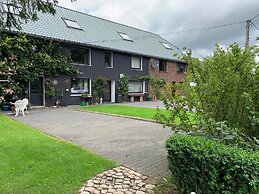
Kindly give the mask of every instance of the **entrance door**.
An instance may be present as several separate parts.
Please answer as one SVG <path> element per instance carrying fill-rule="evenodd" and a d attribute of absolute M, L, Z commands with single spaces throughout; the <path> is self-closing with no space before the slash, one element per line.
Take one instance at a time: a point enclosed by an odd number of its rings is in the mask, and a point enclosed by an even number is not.
<path fill-rule="evenodd" d="M 111 81 L 105 81 L 104 91 L 103 96 L 103 102 L 111 102 Z"/>
<path fill-rule="evenodd" d="M 30 83 L 30 100 L 31 104 L 35 106 L 39 106 L 43 105 L 43 96 L 42 85 L 43 81 L 42 78 L 37 79 L 39 80 L 35 80 L 31 82 Z"/>

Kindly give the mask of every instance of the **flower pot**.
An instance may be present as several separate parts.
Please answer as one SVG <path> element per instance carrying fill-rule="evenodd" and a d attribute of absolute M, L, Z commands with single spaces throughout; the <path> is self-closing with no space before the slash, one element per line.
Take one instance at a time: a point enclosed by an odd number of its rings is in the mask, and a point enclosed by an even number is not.
<path fill-rule="evenodd" d="M 6 104 L 3 104 L 2 107 L 2 111 L 9 111 L 10 110 L 10 106 Z"/>

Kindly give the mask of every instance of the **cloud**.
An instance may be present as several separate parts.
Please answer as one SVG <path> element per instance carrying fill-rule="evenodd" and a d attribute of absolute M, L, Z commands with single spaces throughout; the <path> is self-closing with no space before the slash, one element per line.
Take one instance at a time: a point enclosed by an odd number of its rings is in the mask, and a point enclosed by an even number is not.
<path fill-rule="evenodd" d="M 142 29 L 157 33 L 174 32 L 196 28 L 200 28 L 248 20 L 259 13 L 259 0 L 253 0 L 245 1 L 243 0 L 221 0 L 215 1 L 195 0 L 197 1 L 189 0 L 133 0 L 129 1 L 113 0 L 106 1 L 104 0 L 78 0 L 72 3 L 68 0 L 59 0 L 59 5 L 66 7 L 88 13 L 100 17 Z M 191 48 L 196 56 L 210 54 L 214 48 L 215 43 L 226 45 L 236 42 L 243 46 L 245 41 L 245 23 L 241 24 L 231 25 L 226 27 L 188 33 L 170 33 L 162 36 L 180 48 L 186 47 Z M 251 43 L 254 44 L 255 37 L 259 35 L 259 31 L 251 27 Z M 259 17 L 253 22 L 259 27 Z"/>

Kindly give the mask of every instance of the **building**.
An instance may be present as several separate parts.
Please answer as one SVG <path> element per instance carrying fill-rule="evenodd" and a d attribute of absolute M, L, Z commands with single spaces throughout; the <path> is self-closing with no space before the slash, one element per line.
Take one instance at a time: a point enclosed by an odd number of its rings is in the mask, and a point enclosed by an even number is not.
<path fill-rule="evenodd" d="M 87 93 L 92 94 L 92 81 L 99 77 L 105 78 L 106 82 L 103 97 L 104 102 L 118 102 L 117 82 L 121 76 L 126 75 L 129 77 L 129 95 L 138 98 L 142 99 L 148 91 L 148 84 L 144 81 L 139 81 L 138 77 L 144 75 L 155 75 L 161 78 L 165 78 L 169 82 L 181 82 L 183 78 L 183 72 L 175 70 L 180 65 L 185 63 L 174 58 L 174 54 L 175 50 L 172 44 L 158 35 L 153 33 L 100 18 L 76 11 L 57 6 L 56 9 L 56 15 L 38 13 L 39 20 L 27 23 L 22 25 L 22 31 L 29 36 L 56 41 L 60 43 L 65 50 L 69 53 L 73 64 L 83 73 L 74 77 L 66 76 L 60 76 L 51 78 L 52 81 L 59 90 L 60 100 L 63 105 L 79 104 L 81 100 L 81 93 Z M 48 105 L 45 96 L 45 87 L 44 83 L 46 78 L 43 77 L 30 83 L 29 90 L 29 99 L 32 105 Z M 159 63 L 154 66 L 154 60 Z"/>

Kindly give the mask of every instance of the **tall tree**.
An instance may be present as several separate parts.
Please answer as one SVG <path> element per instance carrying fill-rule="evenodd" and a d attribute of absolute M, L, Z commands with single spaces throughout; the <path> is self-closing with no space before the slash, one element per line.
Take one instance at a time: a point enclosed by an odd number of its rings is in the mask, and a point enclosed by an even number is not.
<path fill-rule="evenodd" d="M 60 74 L 73 75 L 78 73 L 77 69 L 69 63 L 69 58 L 65 52 L 61 49 L 59 44 L 52 42 L 48 40 L 44 40 L 27 37 L 24 35 L 7 35 L 3 33 L 0 33 L 0 76 L 1 80 L 8 80 L 8 82 L 0 82 L 0 96 L 4 89 L 11 89 L 17 92 L 21 91 L 27 86 L 28 82 L 36 79 L 40 76 L 56 76 Z"/>
<path fill-rule="evenodd" d="M 19 29 L 21 29 L 21 24 L 27 22 L 31 20 L 38 20 L 38 15 L 37 17 L 38 12 L 53 14 L 53 16 L 56 12 L 54 6 L 58 4 L 58 0 L 1 0 L 0 3 L 0 29 L 9 29 L 12 27 Z M 76 0 L 72 0 L 70 1 L 74 1 Z"/>

